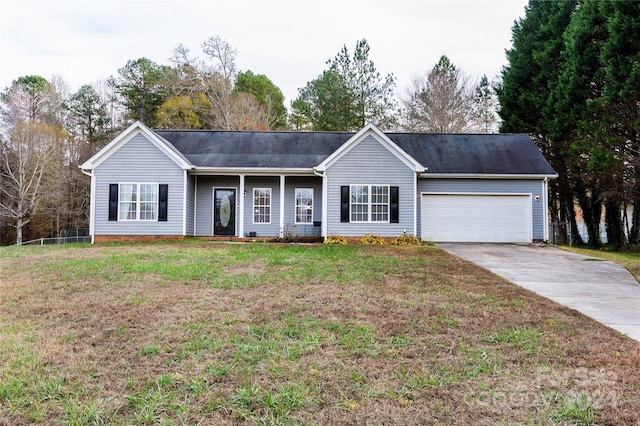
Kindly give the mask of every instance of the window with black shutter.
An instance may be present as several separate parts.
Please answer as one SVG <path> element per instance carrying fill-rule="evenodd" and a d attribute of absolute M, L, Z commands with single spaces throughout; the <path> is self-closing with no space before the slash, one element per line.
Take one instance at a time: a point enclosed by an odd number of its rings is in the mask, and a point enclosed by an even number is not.
<path fill-rule="evenodd" d="M 167 211 L 168 203 L 168 184 L 159 184 L 159 192 L 158 197 L 159 201 L 158 212 L 158 221 L 167 221 L 168 219 Z"/>
<path fill-rule="evenodd" d="M 340 212 L 341 222 L 349 222 L 350 193 L 350 186 L 341 186 L 341 207 Z"/>
<path fill-rule="evenodd" d="M 108 221 L 118 221 L 118 190 L 119 184 L 109 184 L 109 192 L 108 215 Z"/>
<path fill-rule="evenodd" d="M 399 223 L 399 187 L 395 186 L 390 186 L 390 223 Z"/>

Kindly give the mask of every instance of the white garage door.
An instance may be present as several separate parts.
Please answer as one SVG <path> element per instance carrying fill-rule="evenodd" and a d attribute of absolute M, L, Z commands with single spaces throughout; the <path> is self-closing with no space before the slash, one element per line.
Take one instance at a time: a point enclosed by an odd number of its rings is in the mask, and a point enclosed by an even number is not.
<path fill-rule="evenodd" d="M 421 225 L 422 239 L 435 242 L 531 242 L 532 212 L 531 195 L 487 195 L 423 194 L 421 208 Z"/>

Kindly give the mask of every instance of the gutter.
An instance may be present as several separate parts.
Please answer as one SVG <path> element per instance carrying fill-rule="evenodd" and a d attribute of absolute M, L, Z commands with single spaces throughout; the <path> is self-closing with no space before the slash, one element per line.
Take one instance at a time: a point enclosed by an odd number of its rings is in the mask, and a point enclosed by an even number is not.
<path fill-rule="evenodd" d="M 316 174 L 315 168 L 311 169 L 307 168 L 258 168 L 260 167 L 252 168 L 245 168 L 227 167 L 215 168 L 193 167 L 190 169 L 192 174 L 209 175 L 213 174 L 224 175 L 238 175 L 242 174 L 249 175 L 268 175 L 272 176 L 274 175 L 279 176 L 283 174 L 288 175 L 309 175 Z"/>
<path fill-rule="evenodd" d="M 90 224 L 89 229 L 90 227 L 91 244 L 95 243 L 95 234 L 94 230 L 95 224 L 95 202 L 94 198 L 95 192 L 95 181 L 93 173 L 93 169 L 85 169 L 81 168 L 81 172 L 91 178 L 90 187 Z"/>
<path fill-rule="evenodd" d="M 498 174 L 458 173 L 423 173 L 418 177 L 423 178 L 433 178 L 470 179 L 554 179 L 558 177 L 558 174 L 549 175 L 541 174 Z"/>

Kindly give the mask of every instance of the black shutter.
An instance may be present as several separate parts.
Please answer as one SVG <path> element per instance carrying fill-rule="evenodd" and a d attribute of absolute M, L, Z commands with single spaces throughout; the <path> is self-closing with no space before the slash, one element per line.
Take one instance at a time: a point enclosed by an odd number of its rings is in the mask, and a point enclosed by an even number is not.
<path fill-rule="evenodd" d="M 108 215 L 108 221 L 116 221 L 118 220 L 117 216 L 118 212 L 118 184 L 109 184 L 109 192 Z"/>
<path fill-rule="evenodd" d="M 390 189 L 390 223 L 399 223 L 399 187 L 393 185 Z"/>
<path fill-rule="evenodd" d="M 341 208 L 340 212 L 341 222 L 349 222 L 349 216 L 350 194 L 350 186 L 341 186 Z"/>
<path fill-rule="evenodd" d="M 167 221 L 167 216 L 168 194 L 168 184 L 159 184 L 159 196 L 158 201 L 159 199 L 158 221 Z"/>

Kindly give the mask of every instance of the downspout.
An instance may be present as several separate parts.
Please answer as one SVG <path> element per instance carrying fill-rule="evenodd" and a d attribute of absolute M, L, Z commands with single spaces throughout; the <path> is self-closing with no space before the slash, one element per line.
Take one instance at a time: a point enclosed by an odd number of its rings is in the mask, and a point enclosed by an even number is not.
<path fill-rule="evenodd" d="M 193 205 L 194 203 L 193 216 L 193 232 L 194 236 L 198 236 L 197 227 L 197 214 L 198 204 L 197 200 L 198 188 L 198 176 L 197 174 L 193 177 L 195 178 L 194 183 L 194 198 Z"/>
<path fill-rule="evenodd" d="M 95 181 L 93 171 L 88 172 L 84 169 L 81 169 L 82 173 L 90 177 L 91 178 L 90 203 L 90 227 L 91 243 L 94 244 L 95 242 L 94 228 L 95 208 Z"/>
<path fill-rule="evenodd" d="M 189 177 L 187 169 L 184 170 L 183 189 L 183 202 L 182 221 L 183 219 L 182 233 L 183 237 L 187 237 L 187 203 L 188 179 Z"/>
<path fill-rule="evenodd" d="M 418 181 L 420 173 L 416 173 L 414 181 L 414 188 L 413 195 L 414 203 L 413 201 L 414 206 L 413 229 L 413 236 L 419 238 L 420 238 L 417 234 L 417 225 L 418 221 L 417 216 L 418 204 L 420 201 L 420 197 L 418 193 Z"/>
<path fill-rule="evenodd" d="M 284 239 L 285 231 L 285 225 L 284 221 L 285 217 L 285 175 L 281 175 L 280 178 L 280 222 L 279 237 Z"/>
<path fill-rule="evenodd" d="M 327 226 L 328 228 L 327 220 L 327 216 L 328 208 L 327 210 L 328 191 L 326 181 L 326 174 L 318 172 L 314 166 L 313 171 L 314 175 L 322 178 L 322 202 L 321 225 L 321 237 L 326 239 L 327 235 Z"/>
<path fill-rule="evenodd" d="M 548 179 L 546 176 L 543 180 L 543 206 L 544 216 L 543 214 L 544 220 L 544 233 L 543 237 L 545 242 L 548 242 L 549 238 L 549 217 L 548 194 Z"/>
<path fill-rule="evenodd" d="M 244 221 L 245 199 L 245 174 L 241 174 L 239 177 L 239 192 L 238 196 L 239 200 L 239 221 L 238 236 L 241 238 L 245 237 L 244 226 Z"/>
<path fill-rule="evenodd" d="M 417 228 L 419 218 L 418 217 L 418 207 L 420 204 L 420 210 L 421 208 L 422 197 L 418 190 L 420 176 L 425 173 L 429 169 L 426 167 L 424 167 L 423 170 L 417 171 L 414 185 L 414 231 L 413 235 L 421 240 L 421 235 L 418 235 Z M 421 224 L 421 234 L 422 232 L 422 222 Z"/>

